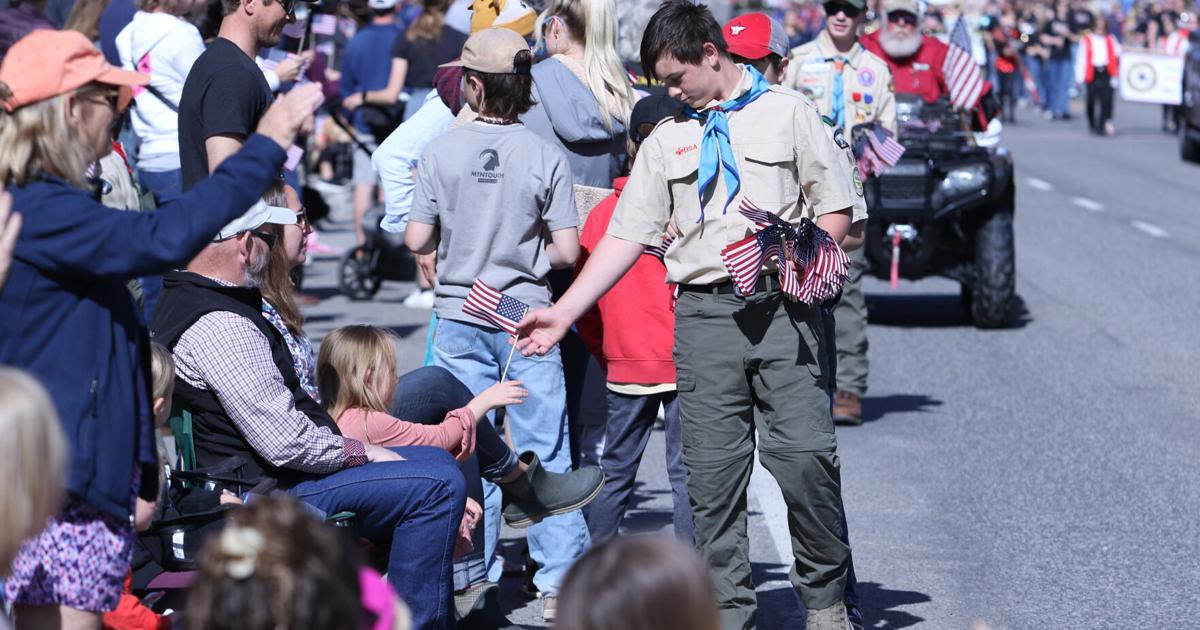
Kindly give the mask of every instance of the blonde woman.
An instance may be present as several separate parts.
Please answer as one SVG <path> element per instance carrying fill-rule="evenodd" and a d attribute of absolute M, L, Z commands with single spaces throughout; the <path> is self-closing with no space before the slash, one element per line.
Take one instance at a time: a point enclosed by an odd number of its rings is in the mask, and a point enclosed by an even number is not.
<path fill-rule="evenodd" d="M 34 379 L 20 370 L 0 367 L 0 477 L 6 481 L 0 485 L 0 579 L 6 578 L 11 564 L 24 540 L 37 534 L 47 523 L 47 519 L 57 510 L 62 494 L 61 488 L 67 453 L 63 435 L 58 423 L 55 410 L 45 389 Z M 0 613 L 0 628 L 8 628 L 6 619 Z"/>
<path fill-rule="evenodd" d="M 133 537 L 131 521 L 135 495 L 156 497 L 156 457 L 147 380 L 148 338 L 124 281 L 183 265 L 226 224 L 250 209 L 286 157 L 285 150 L 319 98 L 319 86 L 300 88 L 279 99 L 264 116 L 255 135 L 204 184 L 153 213 L 133 213 L 107 208 L 95 199 L 84 174 L 88 166 L 111 151 L 111 129 L 119 105 L 128 100 L 129 88 L 147 84 L 147 76 L 112 67 L 83 35 L 72 31 L 37 30 L 17 42 L 0 63 L 0 181 L 12 196 L 13 209 L 24 219 L 8 279 L 0 296 L 0 363 L 25 369 L 49 390 L 70 449 L 63 504 L 49 527 L 21 550 L 5 583 L 5 600 L 14 605 L 17 627 L 99 628 L 101 613 L 115 608 L 131 558 Z"/>
<path fill-rule="evenodd" d="M 625 155 L 625 132 L 631 110 L 636 99 L 627 73 L 621 63 L 617 50 L 617 23 L 614 0 L 552 0 L 540 17 L 537 48 L 548 57 L 533 67 L 535 107 L 521 118 L 529 129 L 562 149 L 568 158 L 576 185 L 611 189 L 613 179 L 620 175 Z M 578 208 L 583 213 L 591 208 Z"/>

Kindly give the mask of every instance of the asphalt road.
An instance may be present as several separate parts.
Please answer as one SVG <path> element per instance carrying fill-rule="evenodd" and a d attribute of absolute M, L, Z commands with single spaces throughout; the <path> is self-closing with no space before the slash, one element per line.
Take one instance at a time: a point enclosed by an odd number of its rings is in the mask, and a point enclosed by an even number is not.
<path fill-rule="evenodd" d="M 980 619 L 994 628 L 1192 628 L 1200 624 L 1200 483 L 1200 323 L 1200 166 L 1180 163 L 1174 139 L 1158 131 L 1158 108 L 1118 103 L 1116 138 L 1091 137 L 1083 121 L 1047 122 L 1024 110 L 1003 135 L 1017 163 L 1018 320 L 1011 330 L 977 331 L 959 311 L 956 284 L 939 280 L 904 283 L 897 289 L 869 279 L 871 379 L 864 426 L 839 430 L 846 507 L 868 628 L 967 628 Z M 752 554 L 759 587 L 762 629 L 802 628 L 803 611 L 785 579 L 790 556 L 782 501 L 771 477 L 760 469 L 751 484 Z M 429 311 L 405 309 L 398 303 L 411 286 L 389 282 L 371 302 L 351 303 L 335 294 L 332 260 L 318 259 L 310 269 L 309 289 L 328 298 L 306 312 L 314 339 L 343 323 L 369 322 L 390 327 L 401 335 L 401 367 L 419 365 Z M 638 532 L 670 527 L 669 498 L 658 432 L 643 470 L 631 523 Z M 540 626 L 540 603 L 523 599 L 516 584 L 505 584 L 514 622 Z M 325 240 L 345 244 L 349 223 L 333 224 Z M 510 531 L 506 551 L 516 555 L 520 537 Z"/>

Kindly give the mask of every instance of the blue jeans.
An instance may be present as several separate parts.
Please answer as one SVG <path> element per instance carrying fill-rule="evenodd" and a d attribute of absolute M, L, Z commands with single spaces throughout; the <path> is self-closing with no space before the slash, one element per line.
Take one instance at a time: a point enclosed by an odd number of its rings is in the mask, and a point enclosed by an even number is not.
<path fill-rule="evenodd" d="M 605 483 L 599 494 L 589 507 L 587 518 L 593 543 L 602 543 L 615 537 L 627 509 L 638 469 L 661 404 L 665 409 L 666 439 L 666 467 L 672 490 L 673 510 L 673 526 L 676 537 L 690 545 L 694 544 L 692 515 L 687 492 L 687 472 L 682 460 L 682 433 L 678 413 L 677 393 L 673 391 L 643 396 L 628 396 L 610 391 L 606 394 L 608 412 L 604 448 L 601 460 Z"/>
<path fill-rule="evenodd" d="M 391 409 L 392 416 L 411 422 L 428 425 L 441 424 L 448 412 L 466 406 L 473 397 L 469 389 L 444 368 L 429 366 L 415 369 L 399 378 Z M 485 421 L 479 423 L 476 438 L 476 454 L 459 465 L 466 483 L 467 496 L 484 506 L 483 478 L 498 482 L 509 474 L 518 464 L 517 456 L 502 439 L 491 424 Z M 472 537 L 473 550 L 455 560 L 453 572 L 455 591 L 486 580 L 487 574 L 484 552 L 484 527 L 476 527 Z"/>
<path fill-rule="evenodd" d="M 356 512 L 362 533 L 369 538 L 392 541 L 387 573 L 390 582 L 412 611 L 414 628 L 451 630 L 455 628 L 452 579 L 452 555 L 465 500 L 465 483 L 457 464 L 449 454 L 437 448 L 416 446 L 391 449 L 404 457 L 405 461 L 374 463 L 341 470 L 317 479 L 298 484 L 289 491 L 300 500 L 328 514 L 347 510 Z"/>
<path fill-rule="evenodd" d="M 137 173 L 138 181 L 143 189 L 149 190 L 153 195 L 156 207 L 160 207 L 177 199 L 182 195 L 182 180 L 181 169 L 177 169 L 165 171 L 146 171 L 138 168 Z M 152 317 L 157 300 L 162 288 L 162 275 L 141 277 L 141 281 L 143 289 L 143 304 L 145 316 L 148 322 Z"/>
<path fill-rule="evenodd" d="M 523 357 L 520 352 L 513 353 L 508 374 L 509 379 L 522 381 L 531 394 L 523 404 L 507 407 L 506 414 L 515 450 L 536 452 L 545 470 L 565 473 L 571 466 L 567 424 L 563 369 L 559 351 L 556 347 L 542 357 Z M 477 394 L 499 381 L 505 362 L 510 355 L 509 336 L 504 332 L 447 319 L 439 319 L 434 338 L 434 363 L 449 370 Z M 534 585 L 545 595 L 556 595 L 562 580 L 570 566 L 589 546 L 590 540 L 586 524 L 580 510 L 550 517 L 528 529 L 527 536 L 531 557 L 539 566 Z M 501 496 L 497 486 L 485 482 L 485 556 L 491 581 L 499 581 L 502 567 L 496 560 L 496 550 L 500 532 Z"/>
<path fill-rule="evenodd" d="M 1074 80 L 1072 61 L 1069 57 L 1061 59 L 1051 59 L 1049 64 L 1051 93 L 1049 103 L 1051 113 L 1061 116 L 1069 113 L 1070 89 Z"/>

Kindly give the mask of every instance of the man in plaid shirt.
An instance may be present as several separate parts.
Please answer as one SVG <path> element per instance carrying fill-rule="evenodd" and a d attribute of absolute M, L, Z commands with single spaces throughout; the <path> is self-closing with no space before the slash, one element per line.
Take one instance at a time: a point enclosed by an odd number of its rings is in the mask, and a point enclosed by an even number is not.
<path fill-rule="evenodd" d="M 265 222 L 289 223 L 289 216 L 275 216 L 278 209 L 260 204 L 230 224 L 183 270 L 164 276 L 164 290 L 152 323 L 155 338 L 172 350 L 176 364 L 176 399 L 192 413 L 198 466 L 205 467 L 237 455 L 248 462 L 239 470 L 245 478 L 267 477 L 276 480 L 279 488 L 328 514 L 346 510 L 356 511 L 364 536 L 392 541 L 388 578 L 413 611 L 415 627 L 453 629 L 451 556 L 465 502 L 465 482 L 451 455 L 433 447 L 383 448 L 341 436 L 334 420 L 301 387 L 285 342 L 276 329 L 262 317 L 260 286 L 274 234 L 261 228 Z"/>

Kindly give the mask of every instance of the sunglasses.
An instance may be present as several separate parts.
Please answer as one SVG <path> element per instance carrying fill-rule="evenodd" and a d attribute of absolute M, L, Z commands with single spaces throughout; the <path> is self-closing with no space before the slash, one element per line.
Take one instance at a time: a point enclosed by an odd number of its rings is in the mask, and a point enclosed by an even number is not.
<path fill-rule="evenodd" d="M 274 232 L 259 230 L 252 230 L 248 233 L 263 240 L 267 245 L 269 250 L 273 248 L 277 240 L 277 236 Z"/>
<path fill-rule="evenodd" d="M 103 88 L 93 88 L 84 90 L 78 93 L 80 97 L 89 99 L 95 102 L 93 97 L 99 96 L 102 102 L 107 105 L 112 110 L 116 112 L 118 107 L 120 94 L 119 90 Z"/>
<path fill-rule="evenodd" d="M 842 2 L 827 2 L 824 6 L 824 10 L 827 17 L 833 17 L 841 13 L 850 18 L 855 18 L 862 14 L 862 10 L 850 4 Z"/>
<path fill-rule="evenodd" d="M 306 207 L 302 206 L 300 210 L 296 213 L 296 221 L 298 226 L 305 227 L 310 225 L 308 220 Z"/>
<path fill-rule="evenodd" d="M 888 14 L 888 21 L 892 24 L 904 25 L 912 27 L 916 26 L 918 20 L 917 16 L 906 12 L 893 12 Z"/>
<path fill-rule="evenodd" d="M 282 0 L 282 6 L 285 11 L 285 15 L 293 15 L 298 0 Z"/>

